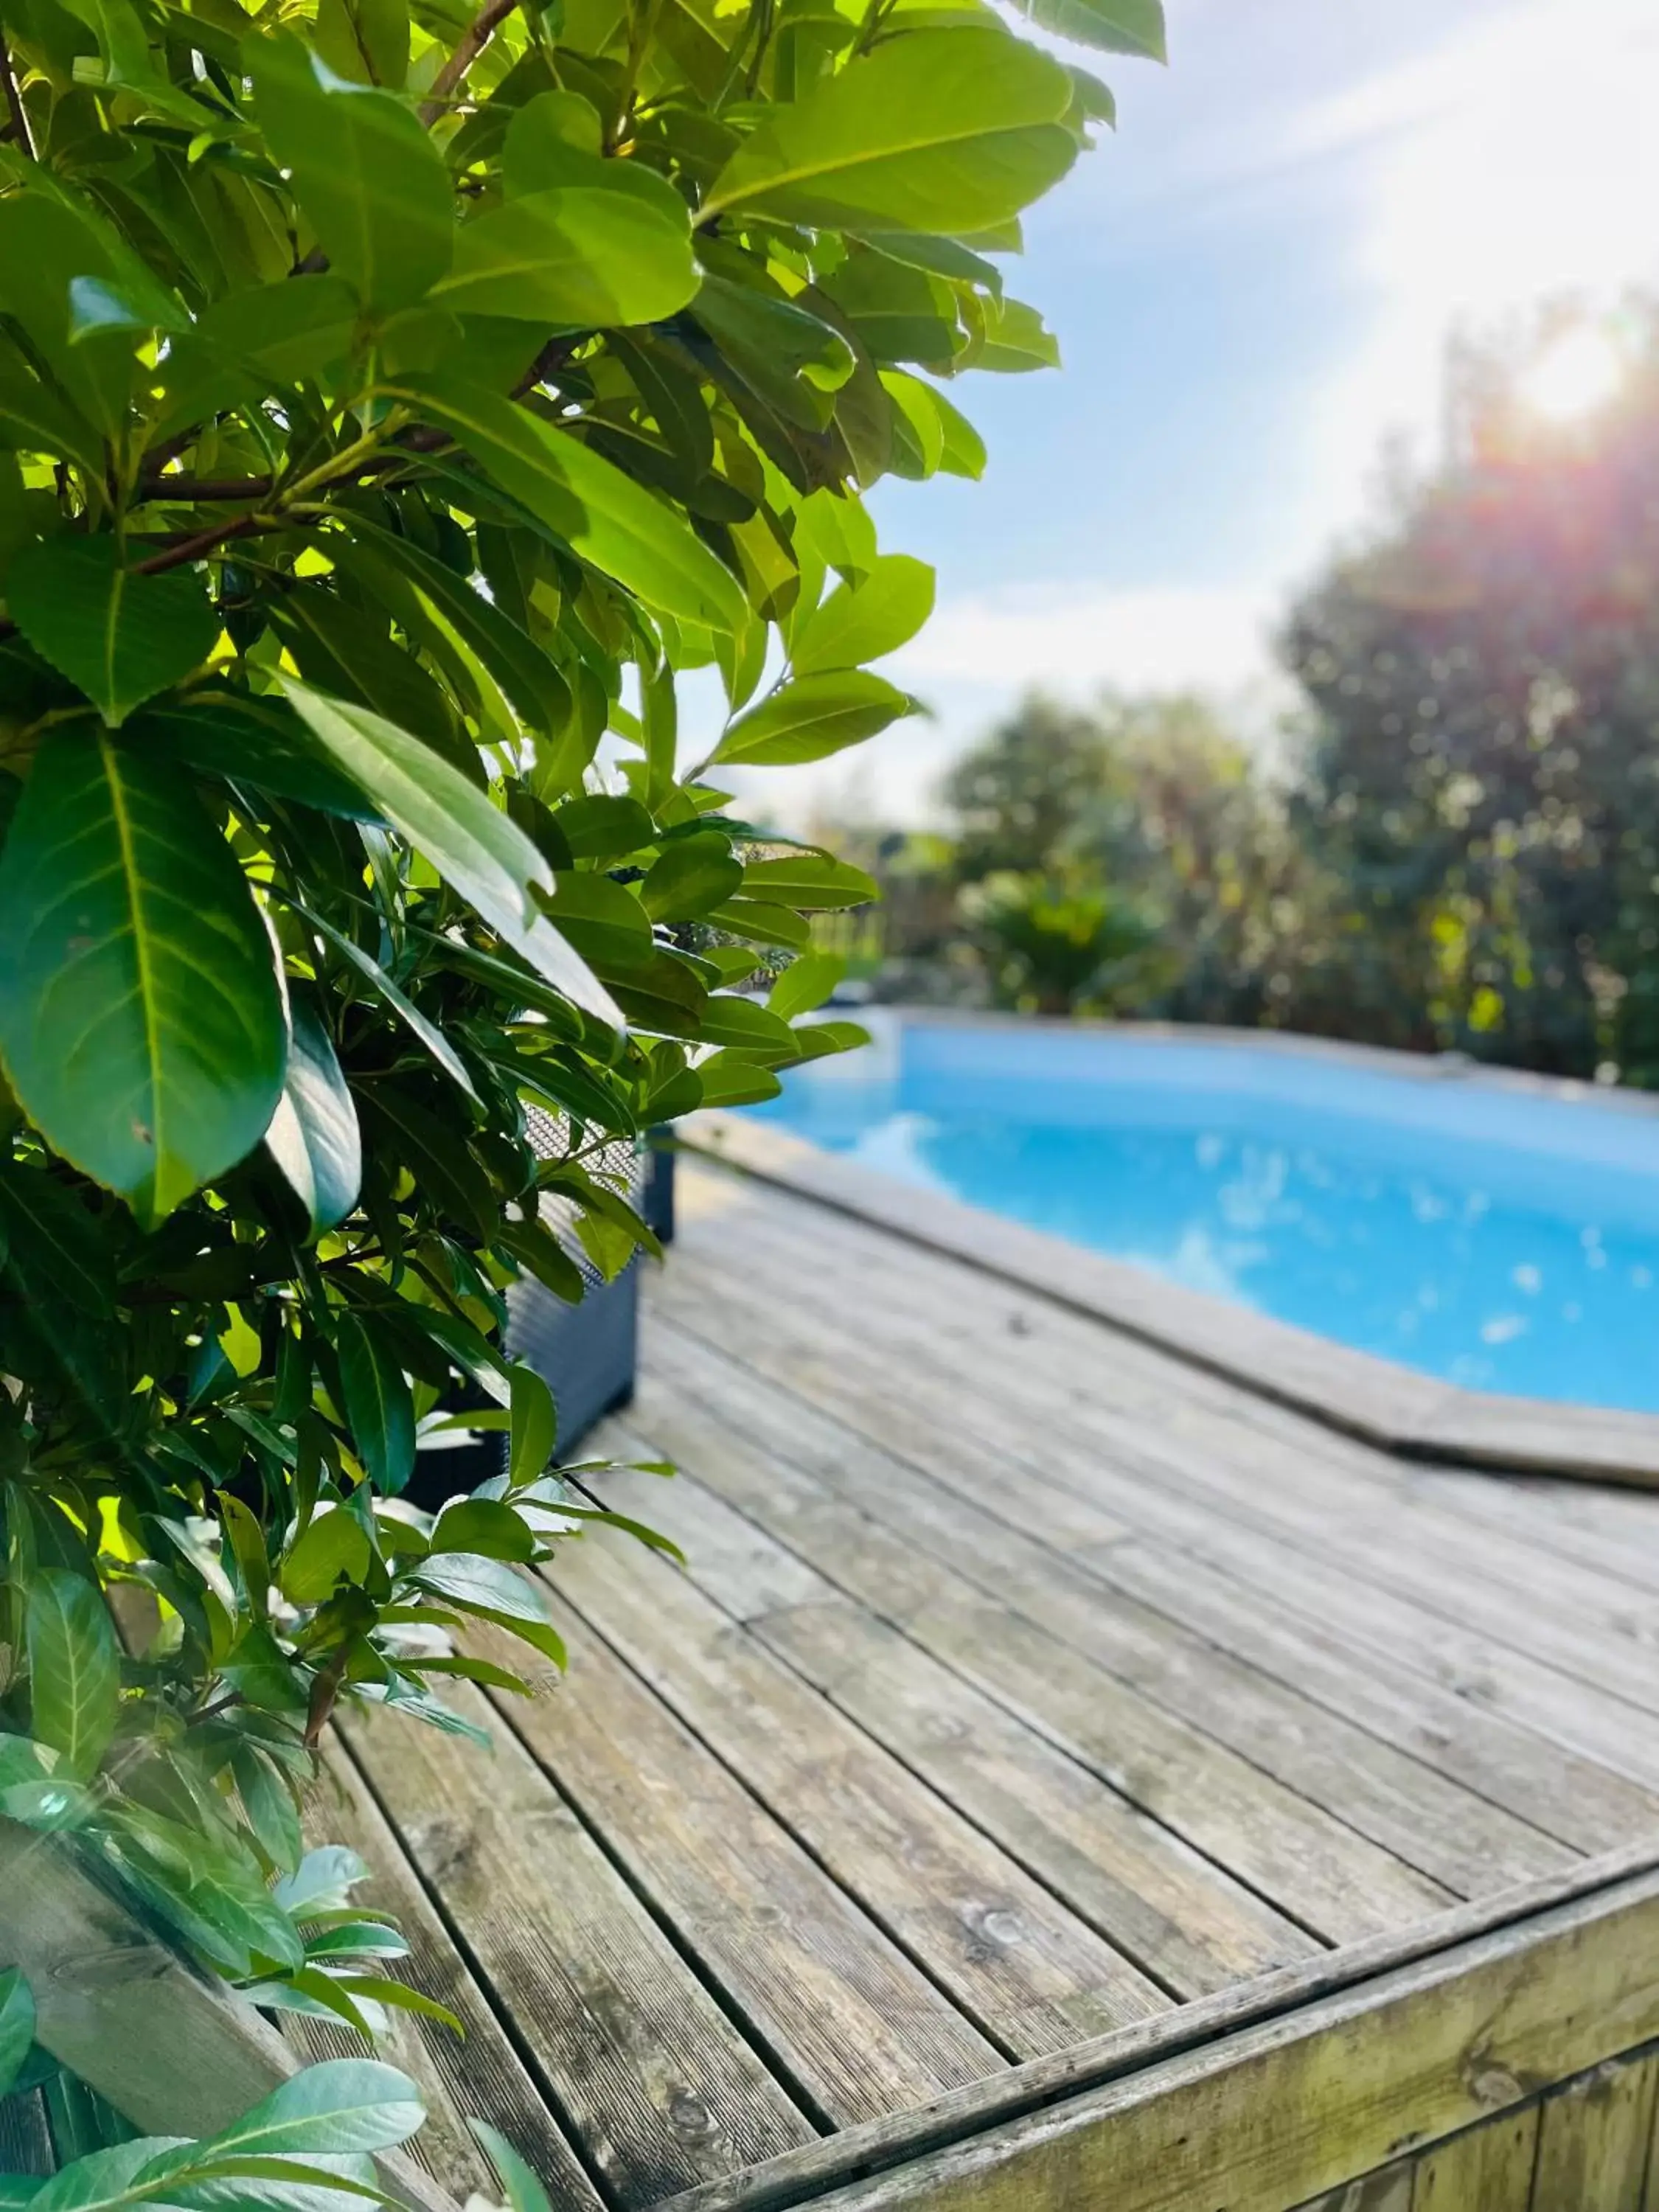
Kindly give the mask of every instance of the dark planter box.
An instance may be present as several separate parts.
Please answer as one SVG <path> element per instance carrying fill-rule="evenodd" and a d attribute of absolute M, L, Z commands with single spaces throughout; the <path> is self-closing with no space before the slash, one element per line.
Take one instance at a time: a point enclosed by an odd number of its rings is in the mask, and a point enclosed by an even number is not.
<path fill-rule="evenodd" d="M 558 1413 L 558 1458 L 568 1461 L 587 1433 L 607 1414 L 627 1405 L 633 1397 L 637 1359 L 640 1260 L 637 1256 L 609 1284 L 595 1270 L 555 1204 L 544 1200 L 544 1213 L 584 1277 L 585 1293 L 579 1304 L 568 1304 L 528 1278 L 514 1285 L 507 1294 L 507 1350 L 542 1376 L 553 1392 Z M 502 1431 L 456 1431 L 422 1445 L 407 1494 L 413 1504 L 429 1510 L 507 1469 L 507 1439 Z M 672 1153 L 654 1148 L 610 1165 L 613 1181 L 631 1182 L 633 1200 L 660 1240 L 672 1236 Z M 532 1110 L 532 1134 L 546 1158 L 556 1155 L 560 1133 L 550 1117 Z"/>

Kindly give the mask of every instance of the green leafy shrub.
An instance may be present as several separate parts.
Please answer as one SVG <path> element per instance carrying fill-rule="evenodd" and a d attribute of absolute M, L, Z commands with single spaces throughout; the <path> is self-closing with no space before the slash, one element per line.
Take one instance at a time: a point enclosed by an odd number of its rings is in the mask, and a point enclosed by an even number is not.
<path fill-rule="evenodd" d="M 1111 1006 L 1115 993 L 1128 987 L 1155 940 L 1155 933 L 1140 915 L 1098 882 L 1075 868 L 1044 873 L 996 872 L 963 891 L 963 902 L 967 918 L 981 942 L 998 1002 L 1049 1016 Z"/>
<path fill-rule="evenodd" d="M 1019 211 L 1062 176 L 1110 99 L 1097 81 L 1022 41 L 980 2 L 491 0 L 471 20 L 448 0 L 3 0 L 0 170 L 0 1498 L 4 1534 L 0 1810 L 93 1848 L 217 1972 L 258 1997 L 374 2025 L 374 1964 L 396 1942 L 346 1895 L 357 1863 L 302 1850 L 297 1807 L 322 1730 L 348 1695 L 455 1728 L 435 1692 L 448 1675 L 512 1683 L 456 1644 L 471 1620 L 498 1623 L 558 1663 L 531 1568 L 593 1514 L 555 1474 L 556 1412 L 544 1385 L 501 1351 L 504 1291 L 520 1275 L 574 1298 L 580 1276 L 543 1212 L 558 1200 L 606 1273 L 651 1241 L 605 1161 L 648 1125 L 771 1093 L 779 1066 L 854 1042 L 849 1027 L 797 1025 L 834 980 L 781 981 L 769 1005 L 734 988 L 808 944 L 812 918 L 871 895 L 860 871 L 745 823 L 720 786 L 723 771 L 811 761 L 873 736 L 913 703 L 868 666 L 926 619 L 929 572 L 880 550 L 859 494 L 883 475 L 978 474 L 982 448 L 938 380 L 1052 359 L 1052 342 L 987 256 L 1018 246 Z M 463 1380 L 507 1408 L 511 1474 L 432 1518 L 401 1504 L 421 1428 Z M 1030 0 L 1040 24 L 1118 52 L 1158 48 L 1156 0 Z M 676 681 L 710 669 L 729 709 L 706 763 L 681 768 Z M 537 1157 L 526 1106 L 556 1115 L 563 1150 Z"/>

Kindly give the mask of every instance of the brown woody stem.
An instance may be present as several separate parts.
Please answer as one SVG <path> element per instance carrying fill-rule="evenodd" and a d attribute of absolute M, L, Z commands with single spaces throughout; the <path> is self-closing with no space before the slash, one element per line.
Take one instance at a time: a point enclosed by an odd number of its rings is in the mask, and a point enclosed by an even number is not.
<path fill-rule="evenodd" d="M 468 30 L 434 79 L 428 97 L 417 111 L 422 124 L 428 127 L 445 112 L 450 100 L 496 29 L 518 3 L 518 0 L 486 0 Z"/>
<path fill-rule="evenodd" d="M 157 574 L 198 559 L 227 541 L 261 532 L 275 526 L 267 517 L 247 514 L 229 522 L 216 525 L 135 564 L 132 572 L 137 574 Z"/>

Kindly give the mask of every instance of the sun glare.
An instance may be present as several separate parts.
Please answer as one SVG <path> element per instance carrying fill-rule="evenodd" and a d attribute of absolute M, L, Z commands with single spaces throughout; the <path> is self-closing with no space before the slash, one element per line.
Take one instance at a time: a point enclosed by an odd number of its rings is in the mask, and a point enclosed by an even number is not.
<path fill-rule="evenodd" d="M 1624 364 L 1618 348 L 1606 331 L 1583 324 L 1563 333 L 1547 343 L 1518 380 L 1519 395 L 1532 411 L 1555 422 L 1571 423 L 1594 414 L 1614 397 L 1623 379 Z"/>

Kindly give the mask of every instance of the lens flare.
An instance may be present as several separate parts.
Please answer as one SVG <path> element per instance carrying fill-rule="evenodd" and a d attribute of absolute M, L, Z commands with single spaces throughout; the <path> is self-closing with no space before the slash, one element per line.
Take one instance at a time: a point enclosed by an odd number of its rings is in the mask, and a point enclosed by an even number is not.
<path fill-rule="evenodd" d="M 1624 379 L 1625 366 L 1619 349 L 1606 331 L 1590 325 L 1579 325 L 1559 334 L 1547 344 L 1519 379 L 1517 389 L 1523 402 L 1533 412 L 1551 421 L 1565 423 L 1579 421 L 1598 411 L 1615 396 Z"/>

